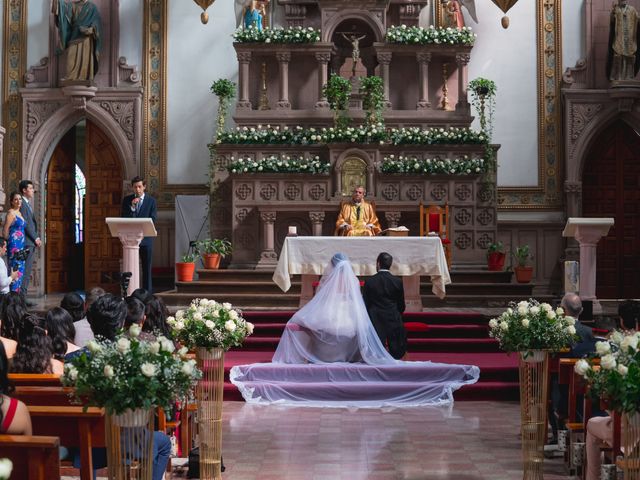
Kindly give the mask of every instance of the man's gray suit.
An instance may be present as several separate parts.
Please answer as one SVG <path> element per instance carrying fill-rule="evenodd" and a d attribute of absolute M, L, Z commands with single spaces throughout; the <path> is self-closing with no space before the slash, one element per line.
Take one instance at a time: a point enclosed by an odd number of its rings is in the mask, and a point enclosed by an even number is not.
<path fill-rule="evenodd" d="M 20 290 L 22 294 L 26 297 L 28 290 L 33 262 L 34 260 L 36 247 L 35 242 L 38 237 L 39 239 L 38 228 L 33 210 L 33 206 L 23 197 L 22 204 L 20 208 L 20 212 L 25 221 L 25 247 L 29 252 L 25 262 L 24 274 Z"/>

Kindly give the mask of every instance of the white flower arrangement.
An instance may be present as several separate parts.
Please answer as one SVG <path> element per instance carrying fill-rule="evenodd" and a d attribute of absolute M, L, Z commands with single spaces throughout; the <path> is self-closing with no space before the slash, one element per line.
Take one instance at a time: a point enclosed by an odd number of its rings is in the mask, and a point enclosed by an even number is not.
<path fill-rule="evenodd" d="M 7 458 L 2 458 L 4 459 L 0 459 L 0 480 L 7 480 L 10 478 L 12 470 L 13 470 L 13 465 L 11 460 Z"/>
<path fill-rule="evenodd" d="M 501 349 L 510 352 L 529 352 L 533 350 L 545 350 L 558 351 L 568 347 L 576 341 L 575 319 L 569 316 L 565 316 L 562 308 L 553 309 L 551 305 L 531 299 L 517 303 L 512 302 L 507 310 L 498 317 L 489 321 L 489 335 L 499 341 Z"/>
<path fill-rule="evenodd" d="M 387 29 L 385 38 L 388 43 L 414 45 L 426 45 L 431 44 L 472 46 L 475 42 L 476 36 L 469 27 L 464 27 L 460 29 L 448 27 L 446 28 L 435 28 L 434 26 L 422 27 L 401 25 L 399 26 L 392 26 Z"/>
<path fill-rule="evenodd" d="M 629 413 L 640 412 L 640 351 L 638 347 L 640 340 L 640 332 L 625 332 L 615 331 L 610 335 L 608 340 L 596 342 L 596 352 L 594 358 L 600 358 L 600 368 L 594 368 L 595 360 L 579 360 L 574 367 L 576 372 L 584 377 L 590 383 L 592 392 L 595 396 L 605 399 L 610 409 L 623 413 Z"/>
<path fill-rule="evenodd" d="M 261 29 L 252 26 L 248 28 L 239 28 L 231 35 L 236 43 L 262 43 L 285 44 L 305 44 L 319 42 L 321 38 L 321 31 L 311 27 L 305 27 L 297 26 L 284 28 L 280 27 L 272 29 L 268 27 Z"/>
<path fill-rule="evenodd" d="M 420 174 L 426 174 L 430 175 L 435 174 L 464 175 L 480 174 L 486 172 L 486 161 L 482 158 L 471 158 L 466 155 L 460 158 L 450 159 L 447 158 L 443 159 L 438 157 L 432 158 L 419 158 L 415 156 L 396 156 L 392 154 L 384 157 L 380 167 L 381 173 L 397 173 Z"/>
<path fill-rule="evenodd" d="M 120 414 L 129 409 L 150 408 L 157 406 L 168 408 L 175 401 L 189 396 L 197 380 L 201 377 L 201 373 L 195 366 L 195 361 L 187 359 L 183 352 L 175 355 L 173 342 L 162 335 L 152 342 L 139 340 L 140 329 L 134 325 L 129 331 L 129 337 L 121 336 L 112 342 L 107 340 L 90 342 L 88 350 L 65 365 L 62 384 L 75 387 L 74 396 L 87 406 L 104 407 L 109 413 Z"/>
<path fill-rule="evenodd" d="M 241 157 L 238 159 L 232 158 L 227 170 L 231 173 L 250 173 L 258 172 L 265 173 L 269 172 L 274 173 L 296 173 L 319 174 L 325 174 L 329 172 L 330 167 L 329 163 L 321 160 L 319 156 L 308 157 L 293 155 L 294 156 L 285 155 L 281 156 L 275 155 L 270 155 L 257 161 L 250 157 Z"/>
<path fill-rule="evenodd" d="M 169 317 L 167 321 L 173 330 L 174 337 L 185 347 L 189 349 L 194 349 L 198 347 L 211 348 L 221 348 L 227 350 L 232 347 L 241 345 L 246 337 L 253 333 L 253 324 L 244 320 L 240 312 L 227 302 L 221 304 L 213 300 L 203 299 L 194 299 L 186 310 L 177 310 L 175 317 Z"/>

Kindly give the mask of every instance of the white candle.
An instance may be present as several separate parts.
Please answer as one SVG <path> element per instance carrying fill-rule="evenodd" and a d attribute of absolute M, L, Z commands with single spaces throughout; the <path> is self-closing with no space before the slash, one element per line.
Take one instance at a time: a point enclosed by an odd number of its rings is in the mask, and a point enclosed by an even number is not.
<path fill-rule="evenodd" d="M 297 235 L 297 227 L 295 226 L 289 226 L 288 229 L 288 234 L 291 235 Z"/>

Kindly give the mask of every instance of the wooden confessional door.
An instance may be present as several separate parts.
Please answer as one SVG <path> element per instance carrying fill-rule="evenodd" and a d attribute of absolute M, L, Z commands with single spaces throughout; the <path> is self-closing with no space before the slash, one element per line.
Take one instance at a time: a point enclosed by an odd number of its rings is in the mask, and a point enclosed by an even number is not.
<path fill-rule="evenodd" d="M 603 132 L 593 143 L 594 147 L 585 163 L 583 174 L 583 217 L 614 217 L 615 223 L 606 238 L 600 241 L 597 251 L 597 298 L 640 298 L 640 136 L 624 122 L 619 121 Z"/>
<path fill-rule="evenodd" d="M 75 167 L 75 126 L 60 141 L 53 152 L 47 173 L 46 232 L 45 256 L 46 260 L 46 293 L 66 292 L 71 289 L 73 267 L 72 260 L 75 245 L 74 230 L 74 222 L 75 214 L 74 209 Z"/>
<path fill-rule="evenodd" d="M 98 285 L 114 294 L 119 292 L 119 286 L 117 278 L 121 268 L 122 248 L 119 239 L 111 236 L 105 221 L 106 217 L 119 217 L 122 198 L 123 175 L 122 166 L 114 147 L 106 136 L 96 125 L 87 120 L 86 137 L 85 173 L 86 178 L 84 256 L 85 266 L 85 287 L 88 289 Z"/>

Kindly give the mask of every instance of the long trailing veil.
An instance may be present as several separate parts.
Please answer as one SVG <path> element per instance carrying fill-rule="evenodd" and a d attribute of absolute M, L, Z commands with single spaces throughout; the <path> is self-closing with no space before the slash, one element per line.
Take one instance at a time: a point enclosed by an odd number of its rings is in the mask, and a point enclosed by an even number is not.
<path fill-rule="evenodd" d="M 230 373 L 230 379 L 238 388 L 248 403 L 338 407 L 365 407 L 443 405 L 453 402 L 453 391 L 466 384 L 475 383 L 479 376 L 478 366 L 422 362 L 407 362 L 396 360 L 387 352 L 376 333 L 368 315 L 360 290 L 359 282 L 346 255 L 339 253 L 333 257 L 323 276 L 313 299 L 293 316 L 287 324 L 271 363 L 234 366 Z"/>

